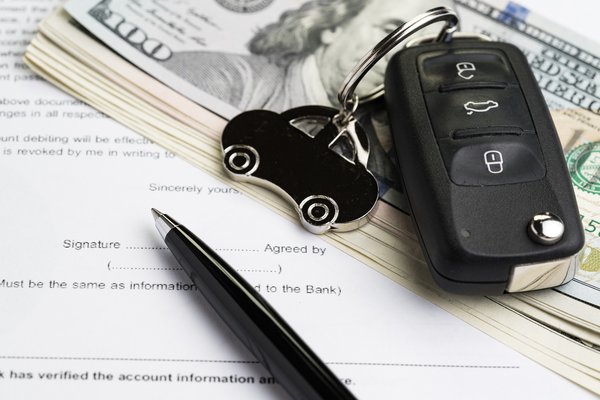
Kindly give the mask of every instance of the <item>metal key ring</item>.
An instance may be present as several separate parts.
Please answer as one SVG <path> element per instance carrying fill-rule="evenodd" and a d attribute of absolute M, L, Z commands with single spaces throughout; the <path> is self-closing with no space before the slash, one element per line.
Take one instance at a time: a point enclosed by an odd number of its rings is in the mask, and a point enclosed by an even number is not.
<path fill-rule="evenodd" d="M 412 19 L 399 27 L 389 34 L 375 46 L 372 50 L 365 54 L 352 71 L 347 76 L 338 92 L 338 99 L 341 105 L 340 116 L 341 120 L 345 120 L 352 115 L 357 106 L 359 101 L 364 101 L 372 99 L 379 95 L 383 90 L 383 83 L 368 94 L 360 98 L 354 92 L 361 80 L 372 67 L 384 56 L 400 43 L 420 30 L 434 23 L 442 21 L 447 22 L 438 35 L 436 40 L 442 42 L 449 42 L 452 38 L 453 33 L 457 30 L 458 21 L 458 17 L 454 11 L 446 7 L 436 7 Z"/>

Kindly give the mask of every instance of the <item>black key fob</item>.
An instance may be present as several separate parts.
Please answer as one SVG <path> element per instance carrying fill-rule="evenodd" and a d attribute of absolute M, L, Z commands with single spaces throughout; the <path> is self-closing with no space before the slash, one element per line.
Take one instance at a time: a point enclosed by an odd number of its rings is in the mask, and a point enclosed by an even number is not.
<path fill-rule="evenodd" d="M 584 237 L 576 202 L 560 143 L 545 101 L 522 52 L 511 44 L 470 39 L 456 39 L 448 43 L 429 43 L 403 49 L 390 60 L 385 76 L 385 95 L 392 131 L 404 184 L 423 251 L 436 282 L 447 291 L 471 294 L 497 294 L 538 289 L 560 285 L 573 277 L 577 268 L 576 253 L 583 247 Z"/>

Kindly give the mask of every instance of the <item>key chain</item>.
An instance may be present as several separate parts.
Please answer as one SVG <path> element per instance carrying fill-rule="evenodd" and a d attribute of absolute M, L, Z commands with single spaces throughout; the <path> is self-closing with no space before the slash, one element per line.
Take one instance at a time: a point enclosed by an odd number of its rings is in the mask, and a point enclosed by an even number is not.
<path fill-rule="evenodd" d="M 458 23 L 457 15 L 448 8 L 438 7 L 418 16 L 393 31 L 364 56 L 345 79 L 338 93 L 339 109 L 315 105 L 302 106 L 279 113 L 266 110 L 254 110 L 243 112 L 231 120 L 225 128 L 221 140 L 225 168 L 229 176 L 235 180 L 249 182 L 266 187 L 281 195 L 293 205 L 303 226 L 311 232 L 320 234 L 329 230 L 346 231 L 358 228 L 367 222 L 369 215 L 375 211 L 379 195 L 377 180 L 367 168 L 369 145 L 367 134 L 354 116 L 360 101 L 367 101 L 380 95 L 383 90 L 383 84 L 362 99 L 354 92 L 362 79 L 377 62 L 402 41 L 430 24 L 441 21 L 446 22 L 436 41 L 450 41 Z"/>

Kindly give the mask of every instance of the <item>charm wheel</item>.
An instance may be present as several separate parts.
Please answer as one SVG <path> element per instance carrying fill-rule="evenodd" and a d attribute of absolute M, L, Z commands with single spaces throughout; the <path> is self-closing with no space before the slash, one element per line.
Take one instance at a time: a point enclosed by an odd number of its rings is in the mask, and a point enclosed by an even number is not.
<path fill-rule="evenodd" d="M 248 176 L 253 174 L 259 166 L 259 156 L 257 151 L 253 147 L 245 145 L 233 145 L 224 150 L 224 164 L 227 170 L 232 173 L 238 175 L 244 175 Z"/>
<path fill-rule="evenodd" d="M 315 233 L 322 233 L 329 229 L 332 224 L 336 221 L 339 213 L 339 208 L 336 202 L 331 197 L 320 195 L 315 195 L 305 198 L 300 204 L 300 209 L 303 221 L 307 223 L 309 230 Z"/>

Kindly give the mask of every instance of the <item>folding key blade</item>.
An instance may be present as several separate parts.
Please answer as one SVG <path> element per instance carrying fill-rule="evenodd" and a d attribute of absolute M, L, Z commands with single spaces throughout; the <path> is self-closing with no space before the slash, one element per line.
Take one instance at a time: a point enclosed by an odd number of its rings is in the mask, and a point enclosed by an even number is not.
<path fill-rule="evenodd" d="M 339 140 L 340 132 L 332 120 L 338 111 L 332 108 L 316 106 L 307 106 L 292 109 L 280 114 L 264 110 L 257 110 L 245 112 L 235 117 L 227 124 L 222 137 L 225 169 L 233 179 L 255 183 L 275 191 L 292 203 L 298 213 L 304 227 L 314 233 L 323 233 L 330 229 L 344 231 L 355 229 L 366 223 L 368 215 L 373 211 L 378 199 L 378 188 L 376 179 L 366 168 L 362 161 L 363 155 L 357 157 L 355 143 L 351 143 L 355 153 L 351 159 L 332 150 L 330 144 Z M 368 142 L 362 128 L 357 124 L 354 130 L 363 154 Z"/>

